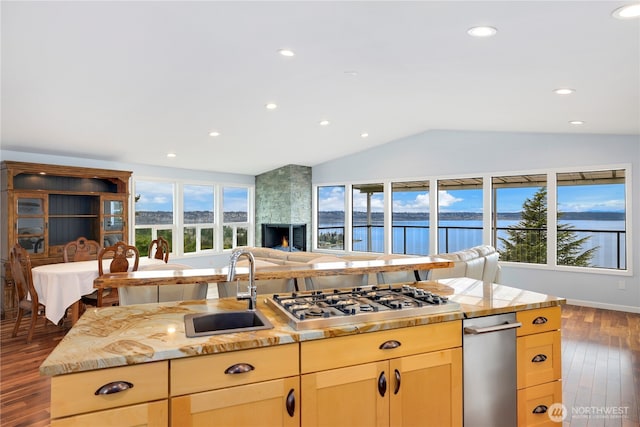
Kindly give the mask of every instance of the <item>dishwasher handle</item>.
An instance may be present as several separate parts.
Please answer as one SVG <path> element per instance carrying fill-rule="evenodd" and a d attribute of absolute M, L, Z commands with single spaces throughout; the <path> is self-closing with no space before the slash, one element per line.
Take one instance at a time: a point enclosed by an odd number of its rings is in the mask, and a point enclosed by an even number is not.
<path fill-rule="evenodd" d="M 522 322 L 506 322 L 503 324 L 496 325 L 485 327 L 476 327 L 470 326 L 464 327 L 464 334 L 470 334 L 475 335 L 506 330 L 518 328 L 522 326 Z"/>

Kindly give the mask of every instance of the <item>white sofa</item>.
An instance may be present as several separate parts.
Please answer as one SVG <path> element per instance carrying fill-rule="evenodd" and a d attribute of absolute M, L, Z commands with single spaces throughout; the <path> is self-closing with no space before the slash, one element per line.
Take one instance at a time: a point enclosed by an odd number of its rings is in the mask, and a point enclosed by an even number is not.
<path fill-rule="evenodd" d="M 499 254 L 494 247 L 487 245 L 482 245 L 456 252 L 432 255 L 436 257 L 451 260 L 455 264 L 451 268 L 431 270 L 429 277 L 430 280 L 458 277 L 467 277 L 479 280 L 488 281 L 494 283 L 499 283 L 501 269 L 498 262 L 499 258 Z"/>

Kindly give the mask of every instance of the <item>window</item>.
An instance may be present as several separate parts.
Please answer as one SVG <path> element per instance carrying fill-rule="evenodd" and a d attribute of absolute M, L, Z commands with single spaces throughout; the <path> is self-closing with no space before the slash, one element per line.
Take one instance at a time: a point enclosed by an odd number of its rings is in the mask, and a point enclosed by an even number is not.
<path fill-rule="evenodd" d="M 392 253 L 399 254 L 427 255 L 429 251 L 429 181 L 414 181 L 412 182 L 392 182 Z"/>
<path fill-rule="evenodd" d="M 626 232 L 625 171 L 620 169 L 610 170 L 557 173 L 557 265 L 618 269 L 626 269 Z"/>
<path fill-rule="evenodd" d="M 190 253 L 199 252 L 205 250 L 210 250 L 214 248 L 214 187 L 211 185 L 189 185 L 185 184 L 183 187 L 183 216 L 184 220 L 183 237 L 183 247 L 184 253 Z"/>
<path fill-rule="evenodd" d="M 493 223 L 492 227 L 494 244 L 499 253 L 501 261 L 506 261 L 539 264 L 546 264 L 547 260 L 547 179 L 546 174 L 531 175 L 492 177 L 492 183 L 494 207 Z"/>
<path fill-rule="evenodd" d="M 173 247 L 173 243 L 172 239 L 174 226 L 174 192 L 175 188 L 174 183 L 155 181 L 135 181 L 135 245 L 138 249 L 141 256 L 147 256 L 150 242 L 158 236 L 161 236 L 167 239 L 171 247 Z"/>
<path fill-rule="evenodd" d="M 318 249 L 344 250 L 345 222 L 345 186 L 319 186 L 317 194 L 317 211 L 318 215 L 317 240 L 317 245 Z"/>
<path fill-rule="evenodd" d="M 240 246 L 248 246 L 249 230 L 249 192 L 248 188 L 226 187 L 223 190 L 223 249 L 231 249 Z"/>
<path fill-rule="evenodd" d="M 382 184 L 362 184 L 360 185 L 353 185 L 352 192 L 352 249 L 355 251 L 378 252 L 384 252 L 384 196 Z"/>
<path fill-rule="evenodd" d="M 483 178 L 463 178 L 459 179 L 438 180 L 438 252 L 443 253 L 454 252 L 482 244 L 483 216 Z"/>

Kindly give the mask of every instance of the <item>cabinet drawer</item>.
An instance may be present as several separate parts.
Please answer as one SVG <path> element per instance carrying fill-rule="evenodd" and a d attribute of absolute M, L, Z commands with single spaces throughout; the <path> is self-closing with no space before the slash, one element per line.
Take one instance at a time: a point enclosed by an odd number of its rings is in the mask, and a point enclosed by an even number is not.
<path fill-rule="evenodd" d="M 519 389 L 552 381 L 557 380 L 561 378 L 561 336 L 560 331 L 553 331 L 540 334 L 529 335 L 517 338 L 517 388 Z"/>
<path fill-rule="evenodd" d="M 51 417 L 55 418 L 129 405 L 168 398 L 168 362 L 156 362 L 139 365 L 111 368 L 65 375 L 55 376 L 51 379 Z M 118 381 L 131 383 L 132 387 L 123 391 L 110 394 L 95 394 L 98 389 L 107 384 Z"/>
<path fill-rule="evenodd" d="M 282 345 L 230 352 L 175 360 L 171 360 L 171 395 L 175 396 L 197 392 L 217 389 L 292 376 L 299 374 L 299 344 Z M 247 368 L 247 372 L 227 373 L 228 369 L 238 365 L 238 372 Z"/>
<path fill-rule="evenodd" d="M 306 373 L 359 364 L 456 347 L 460 347 L 462 343 L 461 321 L 451 321 L 442 323 L 403 328 L 321 340 L 301 342 L 301 372 Z M 395 348 L 380 348 L 386 343 L 396 344 Z"/>
<path fill-rule="evenodd" d="M 168 427 L 168 400 L 161 401 L 153 402 L 95 412 L 88 414 L 78 415 L 60 419 L 52 420 L 51 427 L 103 426 L 104 427 L 112 426 L 125 427 Z"/>
<path fill-rule="evenodd" d="M 516 313 L 516 317 L 517 321 L 522 323 L 522 327 L 517 329 L 517 336 L 521 336 L 550 331 L 553 330 L 557 330 L 561 328 L 561 307 L 559 306 L 545 308 L 521 311 Z"/>
<path fill-rule="evenodd" d="M 555 427 L 560 424 L 551 420 L 551 418 L 562 417 L 562 407 L 558 404 L 562 404 L 562 384 L 559 380 L 552 382 L 520 390 L 518 390 L 518 427 L 531 426 L 546 426 Z"/>

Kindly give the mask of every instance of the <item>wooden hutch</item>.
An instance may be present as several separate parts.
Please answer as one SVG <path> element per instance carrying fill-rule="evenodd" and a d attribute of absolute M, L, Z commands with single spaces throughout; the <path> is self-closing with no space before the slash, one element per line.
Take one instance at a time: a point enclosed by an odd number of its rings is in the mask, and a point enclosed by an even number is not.
<path fill-rule="evenodd" d="M 1 225 L 0 244 L 2 268 L 3 300 L 2 308 L 13 306 L 13 301 L 6 300 L 5 288 L 12 285 L 8 263 L 9 250 L 16 240 L 28 251 L 34 266 L 62 262 L 62 249 L 64 244 L 81 236 L 98 241 L 102 246 L 110 245 L 119 240 L 128 241 L 128 216 L 130 171 L 122 171 L 8 161 L 1 163 Z"/>

